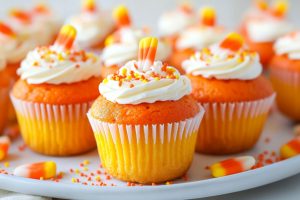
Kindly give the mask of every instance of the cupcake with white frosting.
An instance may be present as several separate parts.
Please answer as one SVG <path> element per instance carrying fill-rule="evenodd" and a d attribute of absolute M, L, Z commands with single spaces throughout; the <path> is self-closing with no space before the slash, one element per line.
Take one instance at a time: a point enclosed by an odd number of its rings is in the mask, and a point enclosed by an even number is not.
<path fill-rule="evenodd" d="M 102 53 L 102 59 L 103 63 L 102 72 L 102 76 L 105 77 L 110 74 L 115 73 L 120 67 L 126 63 L 131 60 L 137 60 L 139 42 L 142 38 L 146 36 L 147 34 L 146 30 L 139 28 L 141 29 L 134 28 L 131 23 L 131 19 L 128 12 L 127 8 L 123 6 L 119 6 L 113 11 L 115 20 L 118 25 L 118 30 L 105 39 L 105 46 Z M 171 46 L 167 43 L 161 40 L 158 46 L 158 51 L 157 55 L 158 55 L 157 59 L 164 61 L 162 62 L 166 62 L 171 53 Z"/>
<path fill-rule="evenodd" d="M 288 117 L 299 122 L 300 118 L 300 107 L 299 103 L 300 99 L 300 31 L 296 31 L 288 34 L 280 38 L 276 41 L 274 46 L 275 54 L 273 58 L 270 63 L 270 77 L 274 88 L 277 93 L 277 97 L 276 99 L 279 110 Z"/>
<path fill-rule="evenodd" d="M 222 154 L 237 153 L 252 148 L 256 143 L 261 133 L 266 120 L 274 98 L 274 92 L 270 83 L 267 79 L 262 76 L 262 66 L 259 60 L 259 55 L 255 52 L 248 50 L 245 46 L 242 37 L 235 33 L 230 33 L 222 42 L 215 44 L 196 53 L 187 60 L 183 62 L 183 67 L 192 83 L 193 89 L 192 94 L 195 99 L 204 106 L 206 113 L 202 124 L 199 131 L 196 148 L 197 152 L 212 154 Z"/>
<path fill-rule="evenodd" d="M 216 24 L 216 17 L 215 10 L 210 7 L 205 7 L 201 9 L 201 15 L 198 24 L 190 26 L 186 28 L 180 33 L 175 41 L 174 46 L 174 50 L 172 54 L 169 59 L 169 63 L 173 66 L 177 67 L 183 74 L 184 72 L 181 67 L 182 61 L 188 58 L 197 51 L 209 46 L 220 41 L 225 37 L 226 33 L 225 28 L 220 26 Z"/>
<path fill-rule="evenodd" d="M 101 65 L 100 60 L 96 55 L 82 50 L 78 50 L 73 47 L 73 43 L 76 37 L 76 31 L 72 26 L 66 25 L 61 30 L 54 45 L 37 47 L 28 53 L 26 57 L 22 62 L 18 72 L 21 78 L 15 83 L 11 94 L 11 98 L 15 108 L 22 136 L 27 146 L 37 152 L 48 155 L 62 156 L 73 155 L 83 153 L 92 149 L 96 146 L 92 131 L 89 125 L 86 115 L 90 105 L 98 96 L 98 86 L 100 82 L 100 71 Z"/>
<path fill-rule="evenodd" d="M 274 5 L 269 5 L 263 0 L 259 1 L 256 1 L 256 7 L 247 14 L 243 21 L 240 29 L 241 33 L 245 38 L 245 40 L 250 49 L 259 53 L 262 63 L 264 67 L 268 67 L 268 64 L 274 55 L 273 45 L 276 40 L 280 37 L 292 31 L 294 27 L 286 19 L 286 14 L 288 5 L 285 0 L 280 0 L 276 1 Z"/>
<path fill-rule="evenodd" d="M 99 86 L 100 97 L 94 103 L 88 114 L 89 119 L 95 135 L 102 164 L 110 174 L 119 179 L 126 181 L 144 183 L 148 184 L 170 180 L 177 178 L 185 174 L 191 163 L 195 146 L 196 138 L 200 122 L 204 111 L 190 95 L 191 89 L 191 84 L 189 80 L 186 76 L 182 76 L 176 69 L 159 61 L 155 61 L 158 40 L 155 38 L 145 38 L 140 41 L 138 61 L 132 60 L 123 65 L 117 72 L 106 77 Z"/>
<path fill-rule="evenodd" d="M 76 46 L 82 49 L 86 49 L 99 50 L 103 48 L 105 38 L 116 29 L 115 24 L 111 16 L 110 12 L 103 10 L 97 6 L 95 0 L 83 0 L 82 7 L 82 11 L 79 15 L 71 16 L 68 20 L 67 18 L 66 24 L 69 24 L 75 27 L 78 33 L 75 43 Z"/>

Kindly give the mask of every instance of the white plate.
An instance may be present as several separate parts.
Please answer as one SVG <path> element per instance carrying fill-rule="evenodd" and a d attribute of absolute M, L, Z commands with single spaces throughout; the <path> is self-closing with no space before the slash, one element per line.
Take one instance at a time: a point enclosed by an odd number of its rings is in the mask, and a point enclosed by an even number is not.
<path fill-rule="evenodd" d="M 58 170 L 65 173 L 64 178 L 58 183 L 51 181 L 43 181 L 27 179 L 8 175 L 0 175 L 0 189 L 3 189 L 28 194 L 62 198 L 91 199 L 91 198 L 116 199 L 122 198 L 123 199 L 185 199 L 205 197 L 240 191 L 268 184 L 294 175 L 300 172 L 300 157 L 296 157 L 253 170 L 238 174 L 220 178 L 211 178 L 210 171 L 204 168 L 219 160 L 237 155 L 227 156 L 208 156 L 196 154 L 192 165 L 187 175 L 190 180 L 176 180 L 172 185 L 140 186 L 128 187 L 125 183 L 112 179 L 107 181 L 104 174 L 100 175 L 106 184 L 110 185 L 111 183 L 118 185 L 115 187 L 109 186 L 105 187 L 84 185 L 81 183 L 72 183 L 70 179 L 80 176 L 70 172 L 70 168 L 74 169 L 79 169 L 85 173 L 95 172 L 99 167 L 99 159 L 96 151 L 81 156 L 64 158 L 47 157 L 33 153 L 28 149 L 21 152 L 17 149 L 23 142 L 20 140 L 14 143 L 7 161 L 11 164 L 8 168 L 4 168 L 4 162 L 0 163 L 0 168 L 4 169 L 11 173 L 17 165 L 26 163 L 39 161 L 52 160 L 56 162 L 58 166 Z M 259 142 L 253 150 L 238 155 L 252 155 L 256 156 L 260 153 L 266 150 L 278 152 L 280 146 L 289 140 L 293 137 L 292 130 L 293 124 L 277 113 L 273 113 L 266 126 L 262 137 Z M 88 160 L 92 163 L 88 167 L 89 171 L 85 171 L 78 165 L 84 160 Z M 92 182 L 86 181 L 90 184 Z"/>

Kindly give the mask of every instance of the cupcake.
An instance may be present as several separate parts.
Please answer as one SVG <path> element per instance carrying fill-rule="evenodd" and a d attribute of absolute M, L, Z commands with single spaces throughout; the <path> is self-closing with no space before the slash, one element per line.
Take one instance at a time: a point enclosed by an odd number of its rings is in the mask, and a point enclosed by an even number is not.
<path fill-rule="evenodd" d="M 11 98 L 16 111 L 21 133 L 26 145 L 33 150 L 41 154 L 57 156 L 66 156 L 73 155 L 85 152 L 95 148 L 96 144 L 86 116 L 87 111 L 92 103 L 98 96 L 98 86 L 100 82 L 100 60 L 93 53 L 89 53 L 82 50 L 77 50 L 72 47 L 76 36 L 76 31 L 71 25 L 67 25 L 62 28 L 54 45 L 38 47 L 31 51 L 22 62 L 18 72 L 21 78 L 15 84 L 11 93 Z"/>
<path fill-rule="evenodd" d="M 185 76 L 181 76 L 175 68 L 168 66 L 160 61 L 154 61 L 157 45 L 157 39 L 151 37 L 140 40 L 139 57 L 138 61 L 130 61 L 123 66 L 118 72 L 105 78 L 99 87 L 100 96 L 94 103 L 89 111 L 88 116 L 96 138 L 99 154 L 104 168 L 113 176 L 124 181 L 143 183 L 147 184 L 152 183 L 162 182 L 180 177 L 186 173 L 192 161 L 195 148 L 196 137 L 201 119 L 203 115 L 203 108 L 190 96 L 191 88 L 189 79 Z"/>
<path fill-rule="evenodd" d="M 127 8 L 123 6 L 118 6 L 113 12 L 115 20 L 118 26 L 118 30 L 105 39 L 105 46 L 102 53 L 102 59 L 103 63 L 102 72 L 102 77 L 105 77 L 116 72 L 119 68 L 129 61 L 137 59 L 139 42 L 141 38 L 146 37 L 147 33 L 145 29 L 137 29 L 132 27 L 131 23 L 131 19 L 128 12 Z M 158 48 L 158 60 L 167 61 L 171 53 L 171 46 L 166 42 L 161 39 Z"/>
<path fill-rule="evenodd" d="M 278 39 L 275 43 L 274 47 L 276 54 L 270 63 L 270 77 L 274 88 L 277 93 L 277 99 L 276 97 L 278 107 L 281 112 L 290 118 L 294 120 L 300 121 L 300 64 L 300 31 L 296 31 L 286 35 Z"/>
<path fill-rule="evenodd" d="M 230 33 L 222 42 L 215 44 L 196 53 L 187 60 L 183 62 L 183 67 L 191 80 L 193 89 L 192 94 L 195 99 L 204 106 L 206 112 L 201 126 L 199 132 L 196 147 L 197 152 L 212 154 L 221 154 L 238 153 L 253 147 L 260 136 L 262 131 L 274 98 L 274 93 L 270 82 L 261 75 L 262 71 L 262 67 L 259 61 L 259 57 L 257 53 L 246 49 L 244 46 L 242 36 L 235 33 Z"/>
<path fill-rule="evenodd" d="M 194 24 L 196 20 L 196 16 L 194 11 L 191 5 L 185 3 L 181 5 L 177 8 L 177 9 L 163 13 L 160 17 L 158 21 L 158 26 L 159 34 L 168 41 L 173 44 L 178 35 L 179 34 L 188 27 Z"/>
<path fill-rule="evenodd" d="M 175 42 L 174 52 L 172 54 L 169 59 L 169 63 L 179 69 L 184 74 L 184 70 L 180 68 L 183 61 L 187 59 L 198 50 L 199 50 L 217 42 L 221 41 L 225 36 L 225 31 L 223 27 L 216 25 L 216 21 L 215 10 L 209 7 L 204 7 L 201 11 L 201 16 L 200 23 L 187 28 L 181 32 Z"/>
<path fill-rule="evenodd" d="M 268 64 L 274 55 L 273 45 L 276 39 L 288 33 L 292 30 L 291 24 L 287 22 L 285 18 L 287 7 L 286 1 L 282 1 L 278 0 L 273 6 L 269 6 L 265 1 L 261 0 L 257 1 L 256 8 L 248 13 L 242 23 L 240 32 L 244 36 L 246 44 L 248 45 L 250 49 L 259 53 L 261 62 L 264 67 L 268 67 Z"/>
<path fill-rule="evenodd" d="M 82 7 L 82 11 L 80 14 L 73 16 L 68 19 L 66 23 L 71 25 L 75 27 L 78 33 L 75 43 L 75 45 L 81 48 L 85 49 L 98 50 L 102 49 L 104 45 L 104 41 L 107 36 L 115 30 L 115 25 L 112 18 L 110 13 L 99 8 L 96 4 L 94 0 L 83 0 Z"/>

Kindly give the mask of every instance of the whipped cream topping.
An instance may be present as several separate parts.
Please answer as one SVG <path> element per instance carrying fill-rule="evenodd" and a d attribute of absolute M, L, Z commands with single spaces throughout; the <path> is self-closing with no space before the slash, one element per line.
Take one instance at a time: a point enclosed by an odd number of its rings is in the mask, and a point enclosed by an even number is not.
<path fill-rule="evenodd" d="M 84 51 L 78 51 L 74 50 L 66 51 L 62 51 L 56 46 L 51 46 L 49 47 L 38 47 L 32 51 L 29 52 L 27 56 L 22 62 L 20 67 L 17 72 L 23 80 L 27 80 L 28 84 L 40 84 L 44 83 L 53 84 L 61 84 L 65 83 L 68 84 L 86 80 L 94 76 L 100 76 L 100 59 L 91 53 L 87 53 Z"/>
<path fill-rule="evenodd" d="M 292 25 L 288 23 L 288 22 L 281 18 L 269 17 L 259 17 L 257 18 L 249 19 L 249 20 L 246 25 L 247 33 L 250 39 L 255 42 L 272 42 L 274 41 L 280 37 L 292 31 L 293 30 Z"/>
<path fill-rule="evenodd" d="M 176 9 L 178 10 L 171 11 L 163 14 L 160 18 L 158 24 L 159 33 L 163 36 L 169 36 L 178 34 L 186 28 L 190 26 L 195 23 L 196 19 L 195 14 L 192 12 L 187 12 L 181 9 Z"/>
<path fill-rule="evenodd" d="M 117 73 L 110 75 L 100 84 L 99 89 L 100 93 L 108 100 L 115 103 L 122 104 L 132 104 L 149 103 L 153 103 L 157 101 L 174 101 L 178 100 L 184 96 L 191 93 L 191 84 L 189 79 L 185 76 L 181 76 L 179 72 L 174 68 L 163 64 L 159 61 L 155 61 L 153 65 L 143 65 L 138 61 L 130 61 L 123 66 Z"/>
<path fill-rule="evenodd" d="M 278 39 L 275 43 L 274 48 L 277 55 L 287 55 L 289 59 L 296 60 L 300 60 L 300 32 L 298 31 L 299 32 L 294 32 L 287 35 Z"/>
<path fill-rule="evenodd" d="M 119 36 L 118 37 L 118 42 L 111 44 L 107 46 L 103 49 L 102 59 L 105 67 L 110 67 L 116 65 L 120 66 L 131 60 L 133 60 L 137 59 L 139 45 L 139 41 L 144 37 L 146 36 L 146 33 L 139 29 L 134 29 L 130 27 L 125 27 L 118 30 L 118 31 L 115 35 Z M 157 54 L 157 59 L 160 60 L 166 60 L 169 56 L 171 53 L 171 46 L 165 42 L 161 41 L 158 45 Z"/>
<path fill-rule="evenodd" d="M 112 18 L 109 13 L 102 11 L 100 12 L 82 12 L 80 15 L 71 17 L 67 22 L 66 24 L 69 24 L 75 27 L 77 31 L 77 37 L 75 43 L 75 45 L 79 47 L 80 48 L 88 48 L 92 47 L 96 45 L 103 40 L 104 40 L 107 35 L 112 31 L 114 27 L 114 23 Z"/>
<path fill-rule="evenodd" d="M 184 61 L 182 65 L 186 72 L 195 76 L 201 75 L 206 78 L 214 78 L 222 80 L 236 79 L 241 80 L 251 80 L 257 78 L 262 72 L 262 66 L 259 60 L 259 57 L 257 53 L 241 49 L 237 52 L 233 52 L 229 50 L 221 48 L 219 45 L 214 45 L 209 48 L 205 48 L 201 51 L 196 53 L 187 60 Z"/>
<path fill-rule="evenodd" d="M 207 47 L 213 44 L 218 42 L 223 39 L 226 33 L 225 34 L 224 28 L 211 26 L 195 26 L 189 28 L 181 33 L 177 41 L 176 42 L 176 48 L 181 50 L 183 49 L 187 49 L 192 48 L 190 49 L 200 50 L 205 47 Z"/>

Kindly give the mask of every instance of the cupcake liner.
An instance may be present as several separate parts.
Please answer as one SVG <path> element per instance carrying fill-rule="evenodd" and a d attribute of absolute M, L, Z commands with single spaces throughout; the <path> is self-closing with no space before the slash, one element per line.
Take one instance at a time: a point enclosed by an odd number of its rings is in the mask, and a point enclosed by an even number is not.
<path fill-rule="evenodd" d="M 270 75 L 271 81 L 275 90 L 277 93 L 276 101 L 278 107 L 281 112 L 292 119 L 296 120 L 300 120 L 300 72 L 292 72 L 290 71 L 271 68 Z"/>
<path fill-rule="evenodd" d="M 222 154 L 237 153 L 249 149 L 254 146 L 260 136 L 265 122 L 275 97 L 275 93 L 269 97 L 255 101 L 235 103 L 206 103 L 202 104 L 206 112 L 203 121 L 199 130 L 196 147 L 197 152 L 212 154 Z"/>
<path fill-rule="evenodd" d="M 200 112 L 194 117 L 178 122 L 162 124 L 134 125 L 126 124 L 116 124 L 103 122 L 93 117 L 88 112 L 88 117 L 96 138 L 99 154 L 103 165 L 110 174 L 119 179 L 126 181 L 145 183 L 161 182 L 173 179 L 184 175 L 188 169 L 192 161 L 193 157 L 198 129 L 205 110 L 201 107 Z"/>
<path fill-rule="evenodd" d="M 1 135 L 7 122 L 8 118 L 8 111 L 9 95 L 9 88 L 0 88 L 0 112 L 1 110 L 0 119 L 0 135 Z"/>
<path fill-rule="evenodd" d="M 93 102 L 88 102 L 79 104 L 57 105 L 53 105 L 41 103 L 28 102 L 23 100 L 18 99 L 11 95 L 11 99 L 15 108 L 22 136 L 27 146 L 36 151 L 43 154 L 61 156 L 73 155 L 86 152 L 96 147 L 95 139 L 87 118 L 86 114 L 92 103 Z"/>

